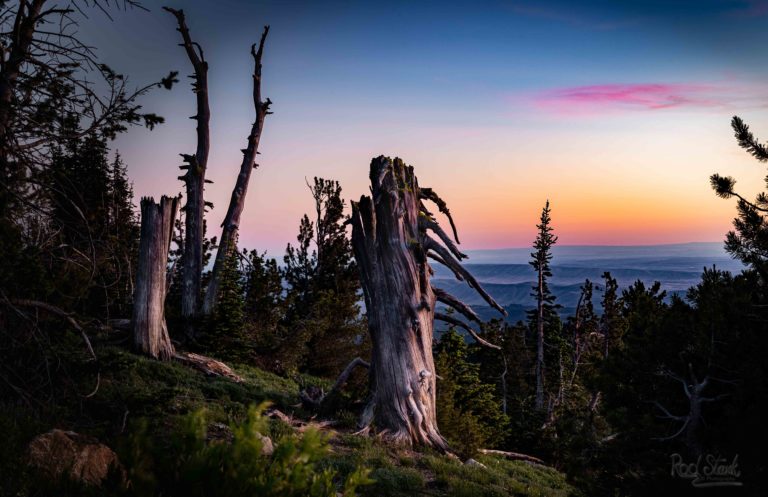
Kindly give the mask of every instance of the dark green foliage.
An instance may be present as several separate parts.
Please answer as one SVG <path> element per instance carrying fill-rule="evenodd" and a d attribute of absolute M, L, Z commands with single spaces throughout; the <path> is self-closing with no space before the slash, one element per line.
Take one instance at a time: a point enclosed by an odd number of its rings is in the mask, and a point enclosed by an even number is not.
<path fill-rule="evenodd" d="M 442 433 L 449 441 L 453 449 L 459 452 L 464 459 L 474 456 L 478 448 L 485 447 L 487 443 L 503 438 L 508 420 L 501 410 L 501 406 L 493 384 L 484 383 L 480 377 L 480 366 L 468 360 L 469 348 L 464 339 L 453 327 L 452 328 L 443 334 L 435 349 L 435 368 L 439 376 L 436 402 L 438 424 Z"/>
<path fill-rule="evenodd" d="M 138 221 L 134 213 L 132 188 L 127 180 L 125 166 L 118 155 L 110 164 L 106 140 L 90 135 L 82 139 L 71 139 L 65 146 L 54 151 L 52 168 L 49 174 L 46 203 L 51 206 L 47 227 L 58 242 L 49 252 L 49 277 L 57 283 L 56 293 L 50 297 L 57 303 L 93 316 L 128 316 L 138 245 Z"/>
<path fill-rule="evenodd" d="M 351 435 L 341 435 L 331 441 L 335 450 L 326 463 L 338 471 L 342 477 L 359 466 L 377 468 L 370 474 L 376 483 L 359 489 L 362 495 L 373 497 L 446 496 L 463 496 L 484 497 L 489 495 L 544 496 L 556 496 L 577 495 L 574 488 L 567 483 L 562 473 L 550 468 L 517 461 L 509 461 L 490 456 L 476 457 L 486 468 L 464 465 L 461 461 L 429 451 L 402 451 L 369 438 Z"/>
<path fill-rule="evenodd" d="M 607 357 L 612 349 L 620 342 L 625 330 L 627 324 L 625 318 L 622 314 L 622 305 L 618 291 L 619 291 L 617 280 L 611 276 L 610 272 L 603 273 L 604 285 L 602 301 L 603 314 L 600 319 L 600 334 L 603 342 L 602 346 L 603 356 Z"/>
<path fill-rule="evenodd" d="M 556 298 L 549 288 L 548 279 L 552 276 L 550 265 L 552 258 L 552 247 L 557 243 L 557 237 L 552 233 L 550 205 L 548 199 L 540 215 L 540 222 L 536 225 L 538 232 L 533 244 L 534 251 L 530 263 L 536 273 L 537 279 L 531 295 L 536 300 L 536 308 L 527 312 L 530 329 L 535 336 L 536 344 L 535 379 L 536 377 L 535 405 L 536 409 L 543 412 L 545 408 L 545 402 L 552 403 L 552 392 L 544 392 L 548 389 L 552 391 L 552 375 L 560 372 L 561 366 L 564 339 L 561 334 L 562 329 L 557 310 L 560 306 L 555 303 Z M 560 370 L 552 365 L 559 365 Z"/>
<path fill-rule="evenodd" d="M 531 259 L 529 263 L 539 277 L 541 285 L 537 284 L 532 287 L 533 291 L 531 295 L 541 305 L 544 318 L 545 328 L 559 320 L 557 310 L 560 306 L 555 303 L 556 298 L 549 288 L 548 279 L 552 277 L 550 264 L 552 260 L 552 249 L 557 242 L 557 236 L 553 234 L 554 229 L 551 225 L 551 208 L 548 200 L 542 210 L 539 224 L 536 225 L 538 231 L 537 236 L 533 244 L 534 251 L 531 255 Z M 538 310 L 532 310 L 527 313 L 532 330 L 537 328 L 538 322 Z"/>
<path fill-rule="evenodd" d="M 417 495 L 424 490 L 425 484 L 424 477 L 420 471 L 411 468 L 395 467 L 383 467 L 374 470 L 371 474 L 371 478 L 375 481 L 375 496 L 389 497 L 413 495 Z"/>
<path fill-rule="evenodd" d="M 431 456 L 425 456 L 422 464 L 434 473 L 436 486 L 446 495 L 454 497 L 479 497 L 519 495 L 524 496 L 539 496 L 562 497 L 575 494 L 575 490 L 563 479 L 561 474 L 550 468 L 532 466 L 519 461 L 508 461 L 486 456 L 477 458 L 486 468 L 463 465 L 457 461 Z"/>
<path fill-rule="evenodd" d="M 765 214 L 768 210 L 768 194 L 764 191 L 758 194 L 754 202 L 749 201 L 734 190 L 736 181 L 732 178 L 713 174 L 710 178 L 712 187 L 717 195 L 723 198 L 737 197 L 738 201 L 737 206 L 737 217 L 733 220 L 734 230 L 726 234 L 725 248 L 730 254 L 758 272 L 762 278 L 764 284 L 768 277 L 768 225 L 765 218 Z M 743 121 L 735 115 L 731 122 L 734 133 L 739 145 L 759 161 L 764 163 L 768 158 L 768 148 L 757 140 Z M 768 177 L 766 177 L 766 188 L 768 188 Z"/>
<path fill-rule="evenodd" d="M 240 266 L 240 255 L 235 249 L 227 258 L 222 269 L 218 300 L 206 323 L 206 329 L 202 339 L 206 350 L 225 360 L 246 363 L 254 357 L 254 342 L 247 332 L 245 324 L 244 276 Z"/>
<path fill-rule="evenodd" d="M 509 448 L 516 450 L 525 446 L 531 453 L 538 454 L 534 441 L 538 436 L 538 430 L 542 423 L 541 416 L 533 410 L 533 397 L 535 389 L 534 365 L 535 357 L 534 341 L 528 339 L 530 332 L 529 328 L 521 322 L 512 325 L 500 320 L 494 320 L 485 325 L 483 336 L 486 340 L 502 347 L 502 352 L 484 347 L 474 346 L 471 355 L 472 360 L 480 366 L 480 374 L 482 381 L 495 385 L 502 407 L 506 407 L 508 426 L 505 438 L 499 438 L 490 442 L 493 448 Z"/>
<path fill-rule="evenodd" d="M 309 429 L 300 436 L 285 436 L 276 444 L 272 456 L 262 455 L 262 435 L 269 432 L 268 421 L 262 414 L 266 404 L 257 407 L 251 407 L 244 422 L 231 425 L 232 442 L 209 440 L 207 430 L 208 425 L 204 411 L 197 411 L 184 417 L 177 432 L 165 448 L 152 447 L 151 439 L 140 429 L 132 438 L 126 457 L 129 475 L 134 486 L 134 495 L 222 496 L 249 495 L 269 497 L 336 497 L 335 471 L 320 468 L 320 463 L 328 452 L 327 443 L 319 432 Z M 357 469 L 347 475 L 338 490 L 344 497 L 353 497 L 357 487 L 371 483 L 367 470 Z"/>
<path fill-rule="evenodd" d="M 275 259 L 267 258 L 265 253 L 259 254 L 256 250 L 243 255 L 248 259 L 245 269 L 245 313 L 247 317 L 245 325 L 257 348 L 262 351 L 272 351 L 278 346 L 280 337 L 280 323 L 285 311 L 285 301 L 282 283 L 282 273 Z"/>
<path fill-rule="evenodd" d="M 732 118 L 732 127 L 739 146 L 746 150 L 758 160 L 762 162 L 768 161 L 768 148 L 759 142 L 749 130 L 749 126 L 744 123 L 737 115 Z"/>
<path fill-rule="evenodd" d="M 315 178 L 310 190 L 315 201 L 315 220 L 311 221 L 306 214 L 301 220 L 297 246 L 288 245 L 284 259 L 285 265 L 284 276 L 288 289 L 286 299 L 286 312 L 283 325 L 287 332 L 279 351 L 282 369 L 286 371 L 297 369 L 323 376 L 336 376 L 352 358 L 365 353 L 362 343 L 366 343 L 366 328 L 360 312 L 360 287 L 357 269 L 353 259 L 350 241 L 346 234 L 344 222 L 344 203 L 339 182 Z"/>

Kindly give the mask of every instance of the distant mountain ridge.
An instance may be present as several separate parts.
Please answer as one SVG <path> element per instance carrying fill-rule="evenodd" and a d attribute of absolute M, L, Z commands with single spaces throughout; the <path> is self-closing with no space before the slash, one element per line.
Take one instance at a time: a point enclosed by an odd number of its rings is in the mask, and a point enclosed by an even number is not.
<path fill-rule="evenodd" d="M 697 242 L 678 244 L 621 246 L 555 246 L 553 251 L 551 288 L 562 308 L 560 313 L 565 317 L 575 310 L 580 293 L 580 287 L 587 278 L 597 285 L 594 302 L 597 309 L 602 295 L 602 274 L 608 270 L 623 289 L 640 279 L 648 286 L 658 280 L 668 294 L 683 294 L 698 282 L 705 267 L 712 267 L 737 273 L 743 269 L 743 265 L 729 256 L 724 250 L 722 242 Z M 525 310 L 536 306 L 531 294 L 536 275 L 529 264 L 531 248 L 510 248 L 490 250 L 468 250 L 465 266 L 500 304 L 506 307 L 509 313 L 508 321 L 513 322 L 524 318 Z M 447 291 L 470 305 L 485 319 L 501 316 L 491 308 L 466 283 L 455 280 L 451 271 L 435 263 L 434 285 Z"/>
<path fill-rule="evenodd" d="M 553 248 L 553 265 L 594 265 L 596 261 L 620 260 L 632 266 L 651 261 L 662 261 L 691 264 L 701 261 L 713 261 L 709 264 L 718 262 L 734 267 L 741 265 L 735 261 L 724 251 L 723 242 L 691 242 L 689 243 L 646 245 L 557 245 Z M 469 261 L 474 264 L 527 264 L 530 259 L 531 247 L 519 247 L 517 248 L 489 249 L 474 249 L 465 251 L 469 256 Z"/>

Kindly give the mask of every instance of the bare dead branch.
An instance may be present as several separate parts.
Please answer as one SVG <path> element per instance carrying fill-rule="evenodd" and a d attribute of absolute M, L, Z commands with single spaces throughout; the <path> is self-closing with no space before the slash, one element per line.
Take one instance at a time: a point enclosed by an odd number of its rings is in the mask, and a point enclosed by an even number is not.
<path fill-rule="evenodd" d="M 419 225 L 421 229 L 433 231 L 443 242 L 450 252 L 459 260 L 467 258 L 468 256 L 460 251 L 453 241 L 444 231 L 439 224 L 425 214 L 423 215 L 420 214 L 419 219 Z"/>
<path fill-rule="evenodd" d="M 172 357 L 177 361 L 200 371 L 209 376 L 218 376 L 227 378 L 237 383 L 241 383 L 245 380 L 231 369 L 227 364 L 209 357 L 189 352 L 178 352 Z"/>
<path fill-rule="evenodd" d="M 421 198 L 429 200 L 436 204 L 441 212 L 448 218 L 453 232 L 456 243 L 460 243 L 458 237 L 457 230 L 454 222 L 446 203 L 430 188 L 425 188 L 421 187 L 420 190 L 420 194 Z"/>
<path fill-rule="evenodd" d="M 455 277 L 459 281 L 464 281 L 463 276 L 452 267 L 444 260 L 439 256 L 433 252 L 427 252 L 427 256 L 437 262 L 451 270 Z"/>
<path fill-rule="evenodd" d="M 545 465 L 544 461 L 536 457 L 520 453 L 504 451 L 492 449 L 479 449 L 479 452 L 486 455 L 493 455 L 502 456 L 508 459 L 513 460 L 517 460 L 529 462 L 537 464 Z"/>
<path fill-rule="evenodd" d="M 447 266 L 455 272 L 461 274 L 465 281 L 482 296 L 484 300 L 490 304 L 494 308 L 506 316 L 507 314 L 506 310 L 501 306 L 485 291 L 472 274 L 467 271 L 459 262 L 455 260 L 448 250 L 433 239 L 429 237 L 425 237 L 425 249 L 434 251 L 445 262 Z"/>
<path fill-rule="evenodd" d="M 470 306 L 466 304 L 444 290 L 433 286 L 432 289 L 438 301 L 450 306 L 471 320 L 482 324 L 482 321 Z"/>
<path fill-rule="evenodd" d="M 347 381 L 352 372 L 358 367 L 370 368 L 370 364 L 359 357 L 355 357 L 345 368 L 339 376 L 336 381 L 327 394 L 319 390 L 319 396 L 316 396 L 305 390 L 300 391 L 300 398 L 304 404 L 315 408 L 319 407 L 329 396 L 341 390 L 341 389 Z"/>
<path fill-rule="evenodd" d="M 479 336 L 472 328 L 462 321 L 449 315 L 443 313 L 435 312 L 434 318 L 462 328 L 468 332 L 480 345 L 497 350 L 502 350 L 500 346 L 492 344 Z"/>
<path fill-rule="evenodd" d="M 5 298 L 6 302 L 23 307 L 31 307 L 43 310 L 50 313 L 65 319 L 74 328 L 79 332 L 85 344 L 90 356 L 95 360 L 97 359 L 94 350 L 88 337 L 83 328 L 76 319 L 75 320 L 71 313 L 68 313 L 60 308 L 44 302 L 26 299 L 9 299 Z"/>

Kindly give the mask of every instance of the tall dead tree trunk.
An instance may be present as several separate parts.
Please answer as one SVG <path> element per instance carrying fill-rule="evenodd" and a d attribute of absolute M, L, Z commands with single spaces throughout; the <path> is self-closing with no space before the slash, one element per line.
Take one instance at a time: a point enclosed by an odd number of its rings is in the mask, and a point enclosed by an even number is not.
<path fill-rule="evenodd" d="M 480 322 L 478 316 L 461 301 L 430 284 L 431 270 L 427 256 L 445 265 L 482 295 L 487 302 L 504 314 L 504 310 L 480 286 L 473 276 L 457 262 L 465 257 L 425 207 L 423 201 L 430 200 L 449 218 L 457 244 L 456 230 L 446 204 L 429 188 L 419 188 L 413 169 L 401 160 L 380 156 L 371 162 L 370 171 L 372 197 L 362 196 L 359 202 L 352 202 L 352 242 L 364 292 L 369 330 L 373 345 L 370 373 L 371 396 L 360 421 L 360 428 L 367 431 L 373 422 L 385 439 L 409 445 L 415 443 L 447 450 L 447 444 L 438 430 L 435 401 L 435 374 L 432 350 L 434 319 L 451 317 L 434 313 L 437 300 L 450 306 L 471 320 Z M 437 243 L 427 232 L 432 231 L 444 244 Z M 471 328 L 463 324 L 473 335 L 477 336 Z"/>
<path fill-rule="evenodd" d="M 257 51 L 255 43 L 251 48 L 251 53 L 254 59 L 253 90 L 253 103 L 257 114 L 249 135 L 246 148 L 242 150 L 243 158 L 240 169 L 225 218 L 222 224 L 222 231 L 210 281 L 207 286 L 202 309 L 203 313 L 207 315 L 211 313 L 217 301 L 220 287 L 223 268 L 232 250 L 236 250 L 236 243 L 241 215 L 244 208 L 247 189 L 252 171 L 259 166 L 255 161 L 266 115 L 270 114 L 269 109 L 272 100 L 262 101 L 261 90 L 261 82 L 262 56 L 265 41 L 269 31 L 269 26 L 265 26 Z"/>
<path fill-rule="evenodd" d="M 141 199 L 141 230 L 132 322 L 133 328 L 133 345 L 137 351 L 161 360 L 170 360 L 174 354 L 174 348 L 170 341 L 164 314 L 164 306 L 167 289 L 166 276 L 168 256 L 179 199 L 163 196 L 158 204 L 151 198 L 146 197 Z"/>
<path fill-rule="evenodd" d="M 210 146 L 209 126 L 210 112 L 208 97 L 208 81 L 207 77 L 208 65 L 201 46 L 192 40 L 185 19 L 183 10 L 178 10 L 167 7 L 162 7 L 176 18 L 183 42 L 179 45 L 184 48 L 194 70 L 192 87 L 196 97 L 196 115 L 189 117 L 197 121 L 197 147 L 194 155 L 181 154 L 186 164 L 179 167 L 187 172 L 178 178 L 185 183 L 187 199 L 184 207 L 185 219 L 185 233 L 182 274 L 182 316 L 187 322 L 187 333 L 191 335 L 194 331 L 190 322 L 198 313 L 201 290 L 201 278 L 203 262 L 204 218 L 206 204 L 204 197 L 205 176 Z"/>

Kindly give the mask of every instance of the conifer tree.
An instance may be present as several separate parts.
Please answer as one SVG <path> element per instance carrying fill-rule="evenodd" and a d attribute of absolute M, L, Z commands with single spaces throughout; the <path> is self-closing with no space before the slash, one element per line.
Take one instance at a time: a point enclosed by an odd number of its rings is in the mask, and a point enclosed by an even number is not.
<path fill-rule="evenodd" d="M 244 284 L 245 298 L 244 308 L 246 319 L 246 326 L 259 352 L 266 353 L 272 352 L 278 343 L 279 325 L 285 311 L 285 299 L 283 294 L 282 273 L 274 258 L 268 258 L 265 254 L 253 250 L 244 255 L 248 262 L 245 273 L 245 280 Z"/>
<path fill-rule="evenodd" d="M 108 282 L 108 287 L 112 295 L 113 314 L 119 316 L 127 316 L 133 292 L 133 283 L 135 272 L 135 261 L 138 255 L 139 225 L 133 203 L 134 199 L 133 188 L 127 177 L 126 165 L 117 151 L 110 167 L 110 186 L 108 206 L 108 225 L 106 243 L 107 258 L 111 272 Z"/>
<path fill-rule="evenodd" d="M 469 361 L 469 346 L 455 328 L 451 327 L 440 339 L 435 348 L 435 366 L 437 373 L 441 379 L 437 391 L 436 403 L 441 432 L 464 457 L 472 457 L 478 448 L 490 441 L 502 439 L 508 423 L 507 417 L 503 414 L 493 384 L 482 382 L 480 375 L 480 365 Z"/>
<path fill-rule="evenodd" d="M 98 316 L 127 316 L 133 291 L 133 279 L 138 246 L 139 227 L 133 204 L 133 192 L 126 175 L 125 167 L 118 153 L 113 162 L 109 163 L 107 143 L 103 138 L 89 135 L 83 138 L 74 137 L 64 146 L 54 151 L 50 177 L 47 181 L 48 193 L 46 203 L 50 205 L 50 225 L 58 231 L 59 244 L 52 254 L 57 263 L 50 265 L 60 285 L 60 292 L 71 300 L 62 304 L 75 304 L 79 300 L 83 301 L 79 310 Z M 72 120 L 72 133 L 77 134 L 78 124 Z"/>
<path fill-rule="evenodd" d="M 540 221 L 537 225 L 538 233 L 533 245 L 534 251 L 531 255 L 532 259 L 530 264 L 536 272 L 537 282 L 533 287 L 534 292 L 531 294 L 536 300 L 537 305 L 536 309 L 528 312 L 530 327 L 536 331 L 536 354 L 535 373 L 536 381 L 535 404 L 536 409 L 541 411 L 544 407 L 545 355 L 545 332 L 559 321 L 556 311 L 558 307 L 555 303 L 555 297 L 549 289 L 548 280 L 552 275 L 550 265 L 552 258 L 552 247 L 557 243 L 557 237 L 552 232 L 549 200 L 547 200 L 540 217 Z"/>
<path fill-rule="evenodd" d="M 603 313 L 600 319 L 600 333 L 602 336 L 603 343 L 601 348 L 603 352 L 603 357 L 607 358 L 611 349 L 619 342 L 626 326 L 626 321 L 622 314 L 622 308 L 623 306 L 618 293 L 618 284 L 616 279 L 612 277 L 610 272 L 604 272 L 602 276 L 604 280 L 604 288 L 602 302 Z"/>
<path fill-rule="evenodd" d="M 221 284 L 216 305 L 207 320 L 207 332 L 204 341 L 207 349 L 213 351 L 222 358 L 242 362 L 252 359 L 253 343 L 245 333 L 244 310 L 245 303 L 243 274 L 240 267 L 239 253 L 235 250 L 230 253 L 222 270 Z"/>
<path fill-rule="evenodd" d="M 768 281 L 768 226 L 765 215 L 768 211 L 768 191 L 760 192 L 752 203 L 734 190 L 736 182 L 732 177 L 724 177 L 714 173 L 710 178 L 711 184 L 717 195 L 723 198 L 737 197 L 738 201 L 737 206 L 737 217 L 733 220 L 734 230 L 726 234 L 725 248 L 730 254 L 758 272 L 764 282 Z M 764 163 L 768 160 L 768 146 L 761 144 L 757 138 L 752 134 L 748 126 L 739 117 L 733 116 L 731 124 L 740 147 L 744 149 L 757 160 Z M 765 181 L 768 189 L 768 175 Z"/>
<path fill-rule="evenodd" d="M 344 202 L 341 196 L 341 188 L 338 182 L 316 177 L 310 188 L 315 204 L 315 218 L 312 222 L 307 215 L 302 218 L 296 247 L 288 245 L 284 259 L 285 265 L 284 276 L 288 287 L 286 316 L 283 324 L 293 335 L 282 349 L 286 367 L 304 369 L 317 375 L 336 376 L 352 358 L 361 354 L 359 348 L 366 336 L 364 324 L 360 314 L 360 285 L 349 239 L 345 231 Z M 309 349 L 316 353 L 308 354 Z"/>

